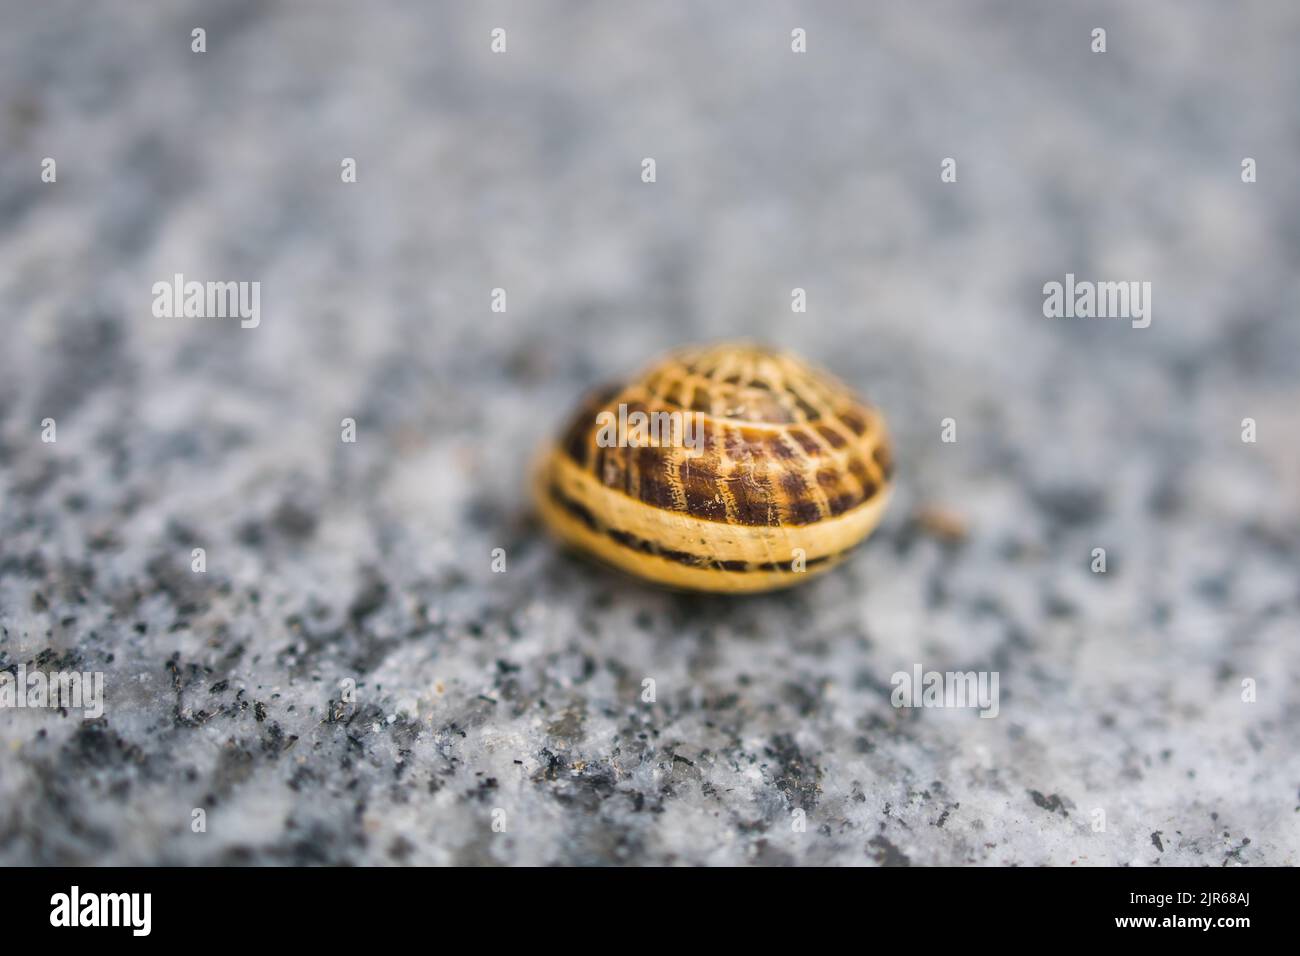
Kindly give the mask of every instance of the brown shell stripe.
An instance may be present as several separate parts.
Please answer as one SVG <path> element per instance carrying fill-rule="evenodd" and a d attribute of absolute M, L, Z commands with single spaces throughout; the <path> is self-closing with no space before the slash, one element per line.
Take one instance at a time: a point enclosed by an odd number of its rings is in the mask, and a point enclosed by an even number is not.
<path fill-rule="evenodd" d="M 548 485 L 548 493 L 555 504 L 595 533 L 602 534 L 617 544 L 632 551 L 656 556 L 671 561 L 700 568 L 716 568 L 720 570 L 745 573 L 757 571 L 780 572 L 791 572 L 791 563 L 770 561 L 760 563 L 729 560 L 662 547 L 657 543 L 624 530 L 607 527 L 595 517 L 589 509 L 566 496 L 557 484 Z M 822 563 L 836 561 L 847 555 L 847 551 L 810 558 L 806 562 L 806 567 L 814 567 Z"/>
<path fill-rule="evenodd" d="M 815 426 L 753 427 L 704 423 L 704 451 L 698 454 L 681 447 L 598 447 L 593 423 L 597 412 L 607 404 L 627 403 L 629 413 L 659 411 L 625 390 L 612 402 L 592 401 L 574 418 L 562 442 L 563 453 L 606 485 L 652 506 L 711 520 L 747 525 L 805 525 L 839 515 L 870 500 L 889 482 L 892 473 L 887 445 L 877 437 L 866 455 L 855 450 L 875 423 L 856 411 L 846 411 L 843 418 L 822 419 Z"/>

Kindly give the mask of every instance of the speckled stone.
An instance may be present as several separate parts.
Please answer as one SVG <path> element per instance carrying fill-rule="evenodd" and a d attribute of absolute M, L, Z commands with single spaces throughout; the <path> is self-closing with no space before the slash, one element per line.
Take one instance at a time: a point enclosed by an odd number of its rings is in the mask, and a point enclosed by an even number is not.
<path fill-rule="evenodd" d="M 1300 11 L 1288 4 L 1118 3 L 1011 18 L 1004 4 L 747 4 L 745 13 L 677 4 L 199 4 L 90 6 L 57 0 L 8 10 L 0 56 L 0 668 L 103 671 L 105 715 L 0 710 L 0 863 L 1296 865 L 1300 847 L 1300 375 L 1300 198 L 1294 113 Z M 682 342 L 743 336 L 773 341 L 827 366 L 884 408 L 897 439 L 899 492 L 881 529 L 847 566 L 788 594 L 732 599 L 663 593 L 561 554 L 536 528 L 522 492 L 531 455 L 584 388 Z M 1153 283 L 1153 325 L 1043 317 L 1042 285 L 1066 275 Z M 262 282 L 262 323 L 153 317 L 151 284 L 175 275 Z M 1000 673 L 1000 713 L 892 707 L 891 675 L 915 666 Z M 1240 182 L 1241 157 L 1258 159 L 1259 182 Z M 808 30 L 808 54 L 790 53 L 791 28 Z M 495 26 L 508 29 L 508 54 L 488 51 Z M 958 182 L 939 183 L 940 160 L 957 158 Z M 341 158 L 357 158 L 358 183 L 340 182 Z M 1107 27 L 1109 53 L 1088 50 L 1096 25 Z M 39 182 L 44 156 L 57 158 L 58 183 Z M 206 27 L 208 53 L 190 52 L 192 27 Z M 807 289 L 808 313 L 790 313 L 793 287 Z M 495 287 L 508 289 L 508 312 L 489 311 Z M 42 419 L 57 420 L 57 443 L 40 442 Z M 640 182 L 645 156 L 657 159 L 657 183 Z M 1258 442 L 1239 440 L 1244 417 L 1257 420 Z M 357 442 L 340 441 L 342 419 L 356 419 Z M 957 442 L 940 442 L 942 419 L 956 420 Z"/>

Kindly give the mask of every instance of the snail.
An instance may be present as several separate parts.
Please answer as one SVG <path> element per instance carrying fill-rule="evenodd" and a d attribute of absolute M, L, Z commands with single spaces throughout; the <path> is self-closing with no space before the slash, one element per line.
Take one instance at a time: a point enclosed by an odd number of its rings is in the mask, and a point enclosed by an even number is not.
<path fill-rule="evenodd" d="M 890 490 L 893 460 L 883 418 L 838 380 L 787 353 L 745 342 L 686 348 L 662 358 L 626 383 L 597 389 L 585 399 L 541 457 L 535 473 L 534 495 L 542 520 L 562 542 L 633 575 L 675 588 L 715 592 L 756 592 L 791 586 L 833 567 L 870 534 L 882 516 Z"/>

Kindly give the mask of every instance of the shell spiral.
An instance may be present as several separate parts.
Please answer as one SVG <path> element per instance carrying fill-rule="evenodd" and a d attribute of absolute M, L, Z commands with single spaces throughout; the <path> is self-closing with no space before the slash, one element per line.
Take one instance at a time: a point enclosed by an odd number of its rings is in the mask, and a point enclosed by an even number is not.
<path fill-rule="evenodd" d="M 673 587 L 720 592 L 761 591 L 793 585 L 838 563 L 875 528 L 884 510 L 892 476 L 891 450 L 883 418 L 838 380 L 791 355 L 748 343 L 694 347 L 669 355 L 624 384 L 600 388 L 585 399 L 543 457 L 536 474 L 535 495 L 543 520 L 560 539 L 624 571 Z"/>

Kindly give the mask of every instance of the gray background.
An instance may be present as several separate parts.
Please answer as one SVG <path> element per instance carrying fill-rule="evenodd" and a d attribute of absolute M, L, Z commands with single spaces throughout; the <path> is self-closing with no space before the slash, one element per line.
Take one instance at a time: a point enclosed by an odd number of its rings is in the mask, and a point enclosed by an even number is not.
<path fill-rule="evenodd" d="M 0 712 L 0 863 L 1293 864 L 1297 862 L 1300 503 L 1298 7 L 1290 3 L 812 3 L 4 3 L 0 46 L 0 665 L 106 672 L 107 714 L 94 723 L 54 712 Z M 531 521 L 523 488 L 529 458 L 585 387 L 684 342 L 738 336 L 774 341 L 830 368 L 882 406 L 897 437 L 900 488 L 881 529 L 846 567 L 786 594 L 734 600 L 663 593 L 561 554 Z M 1152 281 L 1153 325 L 1043 318 L 1041 285 L 1070 271 L 1083 279 Z M 262 325 L 153 317 L 151 285 L 173 275 L 262 282 Z M 1000 672 L 1001 714 L 892 708 L 889 675 L 915 665 Z M 927 503 L 962 517 L 967 539 L 945 545 L 912 518 Z M 339 182 L 343 156 L 359 160 L 359 183 Z M 1089 52 L 1092 27 L 1108 28 L 1108 53 Z M 42 157 L 57 158 L 58 184 L 39 182 Z M 1240 182 L 1242 156 L 1259 161 L 1259 183 Z M 208 53 L 190 53 L 191 27 L 207 28 Z M 1108 549 L 1108 574 L 1089 572 L 1092 548 Z M 495 26 L 508 29 L 507 55 L 487 50 Z M 808 30 L 808 54 L 790 53 L 791 28 Z M 790 314 L 794 286 L 808 289 L 808 314 Z M 358 420 L 358 443 L 340 443 L 341 418 Z M 487 310 L 496 286 L 509 290 L 507 314 Z M 939 163 L 957 158 L 958 183 L 940 184 Z M 658 183 L 640 182 L 642 157 L 657 158 Z M 207 574 L 189 571 L 191 548 L 207 549 Z M 508 550 L 508 573 L 490 573 L 492 548 Z M 57 444 L 39 442 L 44 417 L 57 419 Z M 958 442 L 939 442 L 942 418 L 957 420 Z M 1258 443 L 1239 441 L 1245 416 L 1258 421 Z M 190 832 L 191 809 L 207 810 L 207 833 Z M 342 679 L 357 680 L 357 702 L 339 703 Z M 1258 702 L 1241 702 L 1242 679 L 1257 681 Z"/>

